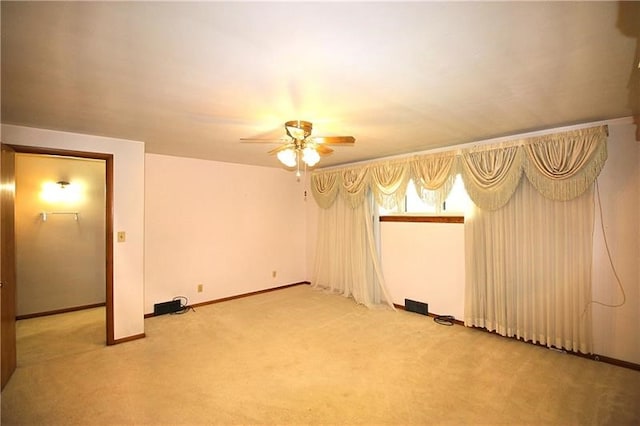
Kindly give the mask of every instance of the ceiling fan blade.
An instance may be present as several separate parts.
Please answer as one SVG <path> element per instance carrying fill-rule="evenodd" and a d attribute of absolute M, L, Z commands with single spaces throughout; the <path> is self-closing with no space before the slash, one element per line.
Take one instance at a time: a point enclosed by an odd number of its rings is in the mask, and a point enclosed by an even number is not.
<path fill-rule="evenodd" d="M 283 132 L 281 127 L 270 130 L 261 132 L 262 133 L 253 134 L 240 138 L 240 142 L 249 142 L 258 143 L 262 142 L 269 143 L 286 143 L 291 142 L 291 139 Z"/>
<path fill-rule="evenodd" d="M 268 152 L 269 155 L 273 155 L 278 153 L 287 149 L 295 149 L 295 145 L 288 143 L 273 149 Z"/>
<path fill-rule="evenodd" d="M 318 144 L 351 144 L 355 143 L 355 138 L 351 136 L 329 136 L 325 137 L 319 136 L 317 137 L 313 137 L 313 141 Z"/>
<path fill-rule="evenodd" d="M 282 137 L 284 138 L 273 139 L 269 139 L 249 138 L 241 138 L 240 141 L 244 143 L 290 143 L 290 138 L 286 138 Z"/>
<path fill-rule="evenodd" d="M 315 149 L 320 155 L 327 155 L 331 154 L 334 150 L 326 146 L 322 145 L 317 145 L 316 144 Z"/>

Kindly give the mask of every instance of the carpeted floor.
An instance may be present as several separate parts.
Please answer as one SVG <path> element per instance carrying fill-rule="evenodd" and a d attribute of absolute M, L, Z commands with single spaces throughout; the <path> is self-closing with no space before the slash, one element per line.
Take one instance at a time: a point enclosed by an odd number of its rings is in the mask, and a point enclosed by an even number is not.
<path fill-rule="evenodd" d="M 384 308 L 369 310 L 345 298 L 316 291 L 303 285 L 203 307 L 182 315 L 167 315 L 144 320 L 147 338 L 111 347 L 104 347 L 104 310 L 98 309 L 18 322 L 18 368 L 2 394 L 2 424 L 81 424 L 85 425 L 172 424 L 635 424 L 640 424 L 640 372 L 584 359 L 459 326 L 448 327 L 436 324 L 428 317 Z"/>

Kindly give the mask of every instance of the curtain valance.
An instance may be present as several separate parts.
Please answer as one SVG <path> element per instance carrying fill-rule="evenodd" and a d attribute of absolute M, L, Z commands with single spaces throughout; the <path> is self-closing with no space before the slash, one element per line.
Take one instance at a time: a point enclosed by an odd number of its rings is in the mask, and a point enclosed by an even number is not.
<path fill-rule="evenodd" d="M 456 177 L 459 171 L 458 162 L 454 152 L 444 153 L 445 154 L 419 156 L 409 161 L 409 165 L 411 170 L 411 178 L 413 181 L 417 192 L 423 200 L 429 204 L 440 206 L 444 202 L 452 188 Z"/>
<path fill-rule="evenodd" d="M 528 179 L 541 194 L 550 199 L 566 201 L 582 195 L 593 183 L 600 173 L 607 158 L 606 140 L 607 136 L 607 126 L 579 130 L 564 134 L 553 135 L 536 138 L 522 148 L 527 153 L 527 160 L 524 164 L 524 170 Z"/>
<path fill-rule="evenodd" d="M 467 192 L 472 201 L 478 206 L 486 210 L 495 210 L 504 205 L 511 197 L 520 180 L 522 173 L 523 156 L 519 146 L 515 146 L 510 147 L 464 153 L 461 155 L 462 169 L 462 178 Z"/>
<path fill-rule="evenodd" d="M 369 189 L 378 203 L 387 208 L 396 207 L 404 198 L 409 179 L 413 180 L 419 195 L 427 202 L 439 204 L 446 198 L 453 184 L 456 174 L 461 173 L 467 193 L 477 206 L 486 210 L 494 210 L 504 206 L 511 197 L 524 173 L 536 189 L 545 197 L 555 200 L 569 200 L 580 196 L 597 178 L 607 158 L 606 144 L 607 126 L 600 126 L 525 139 L 502 144 L 483 147 L 477 147 L 467 150 L 416 156 L 393 161 L 388 160 L 359 166 L 313 172 L 311 182 L 313 196 L 320 207 L 329 208 L 337 196 L 343 196 L 354 208 L 363 202 L 366 194 Z"/>
<path fill-rule="evenodd" d="M 373 193 L 375 199 L 378 204 L 388 209 L 392 209 L 402 204 L 407 185 L 409 180 L 410 174 L 405 162 L 384 162 L 379 164 L 374 164 L 370 166 L 371 179 L 370 183 L 371 187 L 375 189 Z"/>
<path fill-rule="evenodd" d="M 338 193 L 339 185 L 339 173 L 316 173 L 311 175 L 311 184 L 312 192 L 316 201 L 321 208 L 329 208 L 333 203 Z"/>

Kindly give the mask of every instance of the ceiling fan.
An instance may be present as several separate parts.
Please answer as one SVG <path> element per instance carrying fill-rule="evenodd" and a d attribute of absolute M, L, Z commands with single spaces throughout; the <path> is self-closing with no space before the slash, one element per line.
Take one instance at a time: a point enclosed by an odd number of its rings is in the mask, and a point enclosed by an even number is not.
<path fill-rule="evenodd" d="M 279 139 L 268 139 L 242 138 L 241 141 L 246 142 L 277 143 L 282 143 L 282 145 L 268 152 L 271 155 L 276 154 L 278 159 L 287 167 L 292 168 L 298 166 L 300 160 L 309 167 L 315 166 L 320 161 L 320 155 L 330 155 L 334 150 L 324 145 L 343 144 L 354 144 L 355 138 L 351 136 L 311 136 L 312 128 L 312 123 L 307 121 L 298 120 L 294 120 L 285 122 L 285 127 L 286 135 Z"/>

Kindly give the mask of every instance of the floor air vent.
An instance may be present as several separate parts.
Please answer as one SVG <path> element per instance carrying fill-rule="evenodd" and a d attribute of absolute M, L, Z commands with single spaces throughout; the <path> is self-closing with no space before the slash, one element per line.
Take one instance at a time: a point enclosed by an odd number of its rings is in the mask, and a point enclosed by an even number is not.
<path fill-rule="evenodd" d="M 418 313 L 424 315 L 428 315 L 428 304 L 426 303 L 421 302 L 408 299 L 405 299 L 405 310 L 408 311 Z"/>
<path fill-rule="evenodd" d="M 164 314 L 173 313 L 181 310 L 182 308 L 179 300 L 170 301 L 154 304 L 154 316 L 156 316 Z"/>

